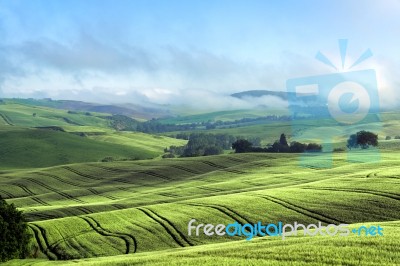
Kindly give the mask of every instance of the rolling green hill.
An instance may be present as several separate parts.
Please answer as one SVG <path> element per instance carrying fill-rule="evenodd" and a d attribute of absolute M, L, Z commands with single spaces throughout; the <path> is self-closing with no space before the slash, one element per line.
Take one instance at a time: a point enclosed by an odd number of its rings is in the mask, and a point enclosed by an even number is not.
<path fill-rule="evenodd" d="M 187 141 L 160 136 L 131 132 L 118 132 L 109 127 L 109 122 L 105 117 L 111 115 L 102 113 L 75 112 L 40 106 L 34 106 L 5 101 L 0 106 L 0 169 L 13 168 L 42 167 L 79 162 L 96 162 L 105 158 L 117 160 L 133 160 L 154 158 L 164 154 L 163 148 L 173 145 L 184 145 Z"/>
<path fill-rule="evenodd" d="M 30 129 L 13 127 L 12 129 L 0 130 L 0 168 L 23 168 L 40 167 L 79 162 L 84 162 L 99 161 L 107 157 L 112 157 L 116 159 L 145 159 L 157 157 L 163 150 L 147 149 L 146 147 L 128 146 L 89 139 L 90 138 L 82 137 L 64 132 L 42 129 Z"/>
<path fill-rule="evenodd" d="M 105 265 L 203 265 L 207 264 L 230 265 L 279 265 L 283 263 L 319 265 L 324 264 L 365 265 L 392 265 L 399 261 L 400 196 L 399 191 L 400 166 L 399 155 L 400 139 L 382 140 L 387 136 L 399 135 L 400 125 L 395 112 L 381 114 L 382 124 L 373 119 L 352 127 L 341 127 L 327 120 L 278 121 L 207 130 L 208 133 L 226 133 L 237 136 L 261 137 L 264 144 L 274 142 L 282 132 L 290 136 L 289 141 L 306 139 L 313 141 L 330 132 L 342 133 L 342 137 L 334 140 L 336 146 L 344 147 L 347 136 L 358 130 L 372 130 L 380 135 L 380 156 L 364 151 L 334 153 L 332 168 L 316 168 L 329 154 L 322 153 L 314 156 L 314 162 L 305 167 L 299 165 L 298 155 L 281 153 L 231 154 L 204 157 L 160 159 L 164 147 L 185 145 L 186 141 L 162 136 L 134 132 L 114 131 L 105 117 L 111 114 L 61 110 L 46 106 L 37 106 L 19 101 L 5 101 L 0 106 L 0 195 L 25 213 L 33 239 L 30 260 L 12 260 L 5 265 L 50 265 L 54 264 Z M 225 224 L 234 222 L 254 224 L 258 221 L 265 223 L 313 223 L 334 224 L 345 223 L 355 228 L 365 224 L 383 226 L 385 234 L 381 237 L 359 236 L 340 237 L 320 236 L 316 237 L 294 236 L 284 240 L 273 237 L 256 237 L 250 241 L 244 240 L 244 236 L 227 237 L 187 236 L 187 223 L 194 218 L 200 223 Z M 227 120 L 260 115 L 259 110 L 218 112 L 175 118 L 171 118 L 170 122 L 179 123 L 217 119 Z M 355 155 L 363 155 L 364 159 L 381 158 L 377 163 L 351 163 L 347 161 Z"/>
<path fill-rule="evenodd" d="M 14 203 L 26 213 L 39 251 L 39 257 L 45 259 L 73 259 L 80 263 L 84 262 L 75 259 L 130 254 L 123 257 L 108 257 L 90 260 L 86 263 L 105 265 L 111 262 L 123 265 L 138 263 L 166 265 L 180 262 L 184 265 L 210 263 L 217 261 L 225 265 L 248 262 L 257 263 L 261 258 L 265 264 L 291 260 L 299 264 L 305 259 L 316 264 L 340 262 L 347 264 L 363 262 L 369 263 L 392 264 L 399 257 L 391 254 L 399 250 L 398 234 L 400 215 L 400 195 L 398 190 L 400 165 L 397 152 L 385 152 L 379 163 L 348 163 L 344 154 L 335 154 L 333 169 L 316 169 L 299 167 L 296 154 L 239 154 L 179 159 L 126 162 L 76 164 L 24 171 L 7 172 L 0 175 L 1 193 L 10 203 Z M 186 224 L 193 218 L 202 223 L 225 224 L 237 221 L 241 223 L 275 222 L 311 224 L 320 221 L 325 224 L 347 223 L 353 226 L 360 223 L 379 224 L 385 228 L 385 235 L 381 237 L 298 237 L 283 241 L 272 237 L 256 238 L 250 241 L 243 241 L 243 237 L 188 237 Z M 343 250 L 342 246 L 347 246 L 346 255 L 335 254 Z M 278 255 L 273 252 L 282 252 L 289 255 Z M 262 256 L 257 255 L 257 251 L 264 252 Z M 52 263 L 40 260 L 44 265 Z M 8 264 L 19 263 L 23 261 L 15 261 Z M 322 252 L 333 255 L 327 257 Z M 307 248 L 301 248 L 306 242 Z"/>

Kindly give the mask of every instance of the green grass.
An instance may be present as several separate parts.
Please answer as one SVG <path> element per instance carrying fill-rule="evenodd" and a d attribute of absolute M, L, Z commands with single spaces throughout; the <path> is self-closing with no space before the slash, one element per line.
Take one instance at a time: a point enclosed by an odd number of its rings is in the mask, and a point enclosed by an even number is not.
<path fill-rule="evenodd" d="M 11 262 L 6 265 L 73 265 L 78 263 L 81 265 L 206 265 L 321 265 L 396 265 L 400 259 L 400 248 L 398 244 L 400 222 L 386 222 L 381 224 L 390 236 L 390 240 L 385 237 L 359 237 L 355 236 L 345 237 L 308 237 L 300 236 L 290 238 L 284 241 L 271 237 L 260 238 L 250 241 L 239 241 L 232 243 L 226 243 L 214 244 L 169 250 L 128 255 L 76 260 L 61 262 L 50 262 L 42 260 L 29 260 L 25 261 L 17 260 Z"/>
<path fill-rule="evenodd" d="M 165 147 L 172 145 L 184 145 L 186 141 L 134 132 L 117 132 L 110 128 L 103 114 L 69 114 L 65 111 L 15 102 L 10 101 L 0 105 L 0 195 L 24 211 L 33 235 L 32 252 L 37 248 L 36 259 L 10 261 L 5 265 L 50 265 L 54 264 L 103 265 L 303 265 L 395 265 L 400 259 L 400 196 L 399 191 L 400 179 L 399 140 L 382 141 L 385 136 L 399 135 L 400 125 L 395 113 L 382 113 L 382 125 L 370 120 L 362 124 L 350 127 L 339 127 L 328 120 L 305 120 L 293 122 L 275 122 L 206 131 L 251 137 L 262 137 L 264 144 L 271 143 L 284 132 L 294 140 L 307 140 L 314 141 L 331 132 L 339 133 L 344 136 L 333 140 L 335 147 L 344 147 L 347 135 L 363 129 L 375 131 L 380 137 L 380 162 L 368 162 L 376 155 L 363 151 L 334 153 L 332 168 L 302 167 L 297 154 L 228 154 L 204 157 L 123 161 L 123 159 L 142 159 L 160 157 Z M 269 222 L 302 223 L 345 223 L 357 226 L 363 224 L 382 225 L 386 234 L 382 237 L 338 237 L 320 236 L 316 237 L 294 236 L 283 240 L 272 237 L 259 237 L 247 242 L 243 237 L 187 236 L 187 224 L 193 218 L 202 223 L 225 224 L 237 221 L 241 223 Z M 250 111 L 243 110 L 200 114 L 171 120 L 174 124 L 205 120 L 232 120 L 261 115 L 260 110 Z M 60 126 L 67 132 L 31 128 L 37 126 Z M 323 153 L 313 158 L 321 163 L 330 155 Z M 111 157 L 121 161 L 98 162 L 105 157 Z M 349 159 L 362 157 L 365 162 L 351 163 Z"/>
<path fill-rule="evenodd" d="M 157 150 L 153 147 L 148 148 L 142 145 L 124 145 L 116 143 L 111 143 L 78 136 L 73 134 L 51 130 L 21 128 L 15 127 L 3 129 L 4 127 L 0 129 L 0 159 L 1 163 L 0 168 L 18 168 L 41 167 L 79 162 L 84 162 L 99 161 L 106 157 L 112 157 L 115 159 L 146 159 L 156 157 L 163 153 L 161 148 Z M 153 136 L 147 136 L 146 140 L 150 141 Z"/>
<path fill-rule="evenodd" d="M 94 114 L 89 116 L 84 114 L 71 114 L 66 110 L 62 110 L 46 107 L 32 106 L 14 103 L 0 104 L 0 119 L 3 124 L 9 124 L 17 126 L 31 127 L 46 126 L 57 126 L 82 125 L 101 127 L 108 127 L 107 121 L 99 116 L 103 116 L 107 114 Z M 36 116 L 33 115 L 35 112 Z"/>
<path fill-rule="evenodd" d="M 103 256 L 107 257 L 75 262 L 97 265 L 106 265 L 111 262 L 116 265 L 147 264 L 171 265 L 236 264 L 253 263 L 276 264 L 291 261 L 300 265 L 305 261 L 316 264 L 352 264 L 367 263 L 393 264 L 399 256 L 394 254 L 399 248 L 398 228 L 400 217 L 399 195 L 398 191 L 400 164 L 397 152 L 386 151 L 379 163 L 347 163 L 345 154 L 335 154 L 333 168 L 327 169 L 300 168 L 296 154 L 239 154 L 192 158 L 127 162 L 77 164 L 43 169 L 7 172 L 0 175 L 1 194 L 24 211 L 29 219 L 31 229 L 36 232 L 36 244 L 41 251 L 39 258 L 77 259 Z M 315 223 L 370 223 L 384 225 L 385 230 L 392 233 L 379 238 L 363 237 L 334 238 L 330 237 L 294 237 L 284 241 L 273 237 L 257 238 L 251 241 L 243 241 L 243 237 L 187 237 L 187 222 L 193 218 L 204 223 L 258 222 Z M 40 264 L 51 263 L 43 260 L 34 260 Z M 116 256 L 123 254 L 131 254 L 123 257 Z M 9 264 L 24 262 L 17 260 Z"/>
<path fill-rule="evenodd" d="M 131 132 L 118 132 L 110 128 L 108 122 L 104 117 L 109 114 L 92 113 L 88 116 L 83 113 L 69 113 L 65 110 L 61 110 L 6 101 L 6 104 L 0 104 L 0 169 L 39 167 L 81 162 L 96 162 L 110 156 L 115 160 L 129 160 L 146 159 L 158 157 L 164 153 L 164 148 L 172 145 L 183 146 L 187 141 L 160 136 Z M 67 132 L 39 129 L 33 127 L 48 127 L 56 126 Z"/>

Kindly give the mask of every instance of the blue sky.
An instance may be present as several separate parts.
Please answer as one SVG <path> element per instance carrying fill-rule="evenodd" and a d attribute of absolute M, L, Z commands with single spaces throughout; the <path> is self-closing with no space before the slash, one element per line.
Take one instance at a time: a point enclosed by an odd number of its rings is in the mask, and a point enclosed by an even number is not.
<path fill-rule="evenodd" d="M 315 60 L 315 54 L 320 51 L 327 55 L 336 65 L 341 61 L 336 40 L 343 38 L 349 39 L 347 63 L 351 63 L 369 47 L 375 56 L 360 65 L 358 69 L 373 68 L 377 71 L 379 86 L 384 104 L 393 105 L 398 102 L 396 90 L 400 82 L 398 73 L 400 69 L 400 2 L 396 0 L 378 1 L 247 1 L 231 0 L 197 1 L 193 0 L 167 1 L 136 0 L 100 1 L 49 0 L 45 1 L 28 0 L 22 1 L 0 0 L 0 97 L 47 97 L 104 102 L 133 102 L 180 103 L 190 101 L 197 102 L 200 96 L 209 98 L 245 90 L 256 89 L 285 90 L 285 83 L 288 78 L 330 73 L 337 71 Z M 220 103 L 209 100 L 210 105 Z"/>

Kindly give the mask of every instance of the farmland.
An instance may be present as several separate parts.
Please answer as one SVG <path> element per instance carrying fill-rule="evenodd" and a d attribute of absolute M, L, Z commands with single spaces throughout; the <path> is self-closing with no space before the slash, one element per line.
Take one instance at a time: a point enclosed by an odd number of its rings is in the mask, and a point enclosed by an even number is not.
<path fill-rule="evenodd" d="M 8 101 L 0 105 L 0 160 L 0 195 L 24 212 L 33 238 L 30 259 L 9 261 L 5 265 L 66 265 L 78 263 L 84 265 L 121 265 L 142 264 L 157 265 L 252 264 L 278 265 L 291 262 L 301 265 L 308 261 L 311 265 L 330 264 L 349 264 L 392 265 L 399 261 L 400 182 L 399 139 L 384 140 L 385 136 L 396 136 L 400 125 L 394 113 L 384 113 L 379 128 L 373 119 L 355 127 L 343 129 L 327 121 L 302 120 L 294 127 L 302 129 L 292 133 L 293 123 L 281 121 L 233 128 L 207 130 L 207 132 L 249 136 L 263 136 L 264 143 L 273 142 L 282 131 L 295 139 L 316 139 L 325 131 L 342 130 L 343 137 L 361 129 L 379 129 L 380 143 L 379 155 L 362 151 L 338 152 L 333 154 L 331 168 L 321 168 L 317 166 L 330 156 L 324 153 L 311 157 L 313 161 L 300 165 L 298 154 L 260 153 L 233 154 L 230 150 L 219 156 L 161 159 L 163 149 L 171 145 L 184 145 L 186 141 L 163 136 L 134 132 L 115 131 L 105 118 L 111 114 L 101 113 L 70 112 L 45 106 L 34 106 Z M 292 236 L 282 241 L 279 237 L 256 237 L 249 242 L 242 236 L 188 236 L 187 225 L 192 218 L 200 223 L 227 224 L 236 221 L 240 223 L 297 223 L 350 224 L 351 229 L 362 225 L 379 225 L 384 228 L 384 236 L 377 237 L 352 235 L 347 237 L 315 236 Z M 250 112 L 223 112 L 176 118 L 186 122 L 213 117 L 236 117 L 245 113 L 259 115 L 258 111 Z M 334 140 L 339 148 L 345 146 L 345 137 Z M 351 158 L 364 158 L 356 163 Z"/>
<path fill-rule="evenodd" d="M 380 238 L 341 238 L 327 239 L 320 237 L 308 241 L 323 244 L 326 251 L 335 252 L 329 246 L 344 245 L 356 246 L 352 251 L 358 259 L 368 260 L 381 259 L 364 250 L 363 245 L 382 245 L 382 249 L 389 253 L 398 249 L 398 223 L 400 210 L 398 189 L 400 164 L 397 159 L 398 153 L 386 152 L 380 163 L 348 164 L 343 154 L 335 155 L 335 168 L 329 169 L 300 168 L 294 155 L 274 154 L 221 155 L 208 157 L 132 162 L 78 164 L 28 171 L 5 173 L 1 176 L 2 194 L 26 212 L 40 253 L 39 257 L 50 259 L 76 259 L 131 254 L 117 259 L 122 263 L 132 262 L 163 263 L 163 258 L 181 260 L 187 264 L 210 260 L 214 253 L 224 263 L 240 262 L 240 256 L 234 258 L 224 255 L 235 250 L 227 241 L 238 240 L 234 245 L 244 254 L 271 245 L 275 251 L 293 250 L 300 261 L 305 253 L 292 244 L 308 242 L 300 236 L 284 242 L 276 239 L 258 238 L 247 243 L 240 237 L 187 237 L 187 222 L 194 217 L 198 221 L 217 224 L 238 221 L 242 223 L 259 221 L 275 223 L 279 221 L 290 223 L 295 221 L 306 224 L 321 221 L 325 223 L 370 223 L 388 225 L 385 236 Z M 318 249 L 309 247 L 309 252 L 316 254 L 315 263 L 323 258 Z M 265 260 L 278 263 L 276 256 L 266 253 Z M 397 258 L 388 256 L 386 263 L 391 264 Z M 106 264 L 105 259 L 87 261 Z M 347 260 L 351 261 L 355 257 L 348 255 Z M 332 260 L 342 259 L 334 256 Z M 197 258 L 192 254 L 201 254 Z"/>

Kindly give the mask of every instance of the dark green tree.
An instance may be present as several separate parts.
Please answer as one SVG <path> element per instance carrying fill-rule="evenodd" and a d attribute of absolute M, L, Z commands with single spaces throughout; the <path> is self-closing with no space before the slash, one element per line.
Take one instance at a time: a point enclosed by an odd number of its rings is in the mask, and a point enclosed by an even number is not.
<path fill-rule="evenodd" d="M 368 148 L 370 146 L 377 146 L 378 144 L 378 135 L 368 131 L 360 131 L 356 133 L 357 137 L 357 143 L 364 149 Z"/>
<path fill-rule="evenodd" d="M 232 148 L 234 149 L 236 153 L 240 153 L 251 152 L 252 148 L 252 143 L 247 140 L 243 139 L 239 139 L 232 144 Z"/>
<path fill-rule="evenodd" d="M 377 146 L 378 144 L 378 135 L 368 131 L 363 130 L 351 135 L 347 141 L 347 146 L 349 149 L 362 147 L 362 149 L 366 149 L 371 146 Z"/>
<path fill-rule="evenodd" d="M 284 133 L 283 132 L 280 136 L 280 138 L 279 143 L 284 146 L 288 146 L 288 143 L 286 137 Z"/>
<path fill-rule="evenodd" d="M 0 197 L 0 261 L 5 261 L 16 258 L 23 258 L 27 256 L 28 252 L 28 248 L 31 236 L 29 233 L 27 224 L 23 216 L 22 212 L 17 210 L 13 204 L 9 204 L 4 200 Z"/>

